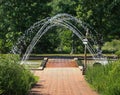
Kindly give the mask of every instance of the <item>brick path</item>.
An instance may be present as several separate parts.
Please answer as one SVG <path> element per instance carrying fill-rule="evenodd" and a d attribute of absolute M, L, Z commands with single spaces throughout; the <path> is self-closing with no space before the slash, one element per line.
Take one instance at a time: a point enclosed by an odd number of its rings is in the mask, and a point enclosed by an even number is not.
<path fill-rule="evenodd" d="M 99 95 L 89 87 L 85 80 L 83 75 L 82 74 L 82 73 L 79 68 L 75 67 L 59 68 L 61 67 L 57 68 L 58 67 L 54 68 L 46 68 L 42 71 L 34 71 L 34 74 L 40 77 L 40 79 L 36 85 L 32 89 L 29 95 Z"/>
<path fill-rule="evenodd" d="M 78 67 L 76 62 L 74 61 L 76 60 L 66 59 L 49 59 L 46 65 L 47 68 L 56 67 L 54 68 L 59 67 Z"/>

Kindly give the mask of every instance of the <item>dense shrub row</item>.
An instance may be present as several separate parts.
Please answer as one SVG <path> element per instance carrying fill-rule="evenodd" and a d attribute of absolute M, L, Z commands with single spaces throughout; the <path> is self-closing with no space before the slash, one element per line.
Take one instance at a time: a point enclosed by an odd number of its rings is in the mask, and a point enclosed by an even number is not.
<path fill-rule="evenodd" d="M 104 65 L 92 66 L 94 67 L 89 66 L 86 71 L 86 80 L 90 83 L 93 88 L 103 95 L 120 95 L 120 60 L 112 63 L 110 63 L 109 64 L 102 66 Z"/>
<path fill-rule="evenodd" d="M 19 58 L 18 56 L 14 55 L 0 55 L 0 95 L 27 95 L 31 87 L 36 81 L 36 77 L 34 77 L 32 73 L 24 68 L 23 66 L 18 63 L 20 63 Z"/>

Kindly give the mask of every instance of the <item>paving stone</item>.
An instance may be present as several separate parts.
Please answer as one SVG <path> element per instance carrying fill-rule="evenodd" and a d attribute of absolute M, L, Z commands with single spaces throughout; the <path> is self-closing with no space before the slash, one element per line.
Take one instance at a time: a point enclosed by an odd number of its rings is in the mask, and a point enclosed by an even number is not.
<path fill-rule="evenodd" d="M 48 67 L 46 68 L 42 71 L 34 71 L 34 73 L 35 75 L 40 77 L 40 79 L 36 85 L 32 88 L 29 95 L 98 95 L 98 93 L 91 89 L 88 84 L 85 80 L 84 76 L 82 74 L 81 70 L 77 67 L 76 66 L 70 67 L 59 67 L 55 66 L 57 67 L 52 68 L 54 67 L 48 68 Z M 65 61 L 65 65 L 66 63 L 69 64 L 66 62 L 70 62 L 70 64 L 72 60 L 70 61 L 71 60 L 61 60 L 62 61 L 60 62 L 60 60 L 57 61 L 56 59 L 54 62 L 58 63 L 59 62 L 60 64 L 61 62 L 64 64 L 64 61 Z M 54 64 L 53 62 L 52 66 Z"/>

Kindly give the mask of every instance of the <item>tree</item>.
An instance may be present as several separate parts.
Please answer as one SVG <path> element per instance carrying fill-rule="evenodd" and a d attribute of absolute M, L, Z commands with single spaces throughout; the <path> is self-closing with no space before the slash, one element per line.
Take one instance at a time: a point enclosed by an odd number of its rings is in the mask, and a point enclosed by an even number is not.
<path fill-rule="evenodd" d="M 82 19 L 84 21 L 91 25 L 97 32 L 97 36 L 96 38 L 98 39 L 96 39 L 100 50 L 103 43 L 103 38 L 106 41 L 110 40 L 111 38 L 115 38 L 120 39 L 120 23 L 119 25 L 120 17 L 120 9 L 119 11 L 120 5 L 120 1 L 118 0 L 96 0 L 98 1 L 94 0 L 79 0 L 79 4 L 76 9 L 77 15 L 77 17 Z M 93 34 L 95 34 L 94 32 Z"/>
<path fill-rule="evenodd" d="M 49 4 L 50 7 L 51 5 L 52 9 L 52 15 L 54 15 L 60 13 L 67 13 L 75 16 L 76 14 L 75 8 L 78 3 L 77 4 L 78 0 L 52 0 Z"/>
<path fill-rule="evenodd" d="M 77 4 L 78 6 L 78 0 L 64 0 L 66 1 L 62 0 L 53 0 L 49 3 L 49 7 L 50 5 L 52 7 L 52 11 L 51 15 L 54 15 L 60 13 L 66 13 L 70 14 L 74 16 L 76 16 L 76 9 L 75 11 Z M 70 31 L 63 28 L 63 29 L 59 30 L 59 29 L 56 31 L 61 31 L 62 30 L 62 32 L 58 32 L 61 34 L 58 34 L 62 37 L 60 37 L 61 41 L 61 43 L 59 47 L 57 48 L 61 48 L 62 47 L 63 52 L 71 53 L 69 52 L 74 53 L 75 53 L 75 50 L 77 53 L 77 45 L 75 48 L 74 45 L 76 40 L 75 39 L 76 36 L 71 32 Z M 70 40 L 67 40 L 68 39 Z"/>
<path fill-rule="evenodd" d="M 32 53 L 56 53 L 56 50 L 55 49 L 59 46 L 60 42 L 59 34 L 57 30 L 56 32 L 57 28 L 55 26 L 53 30 L 53 28 L 49 29 L 47 33 L 42 36 L 42 37 L 38 42 L 34 48 Z"/>
<path fill-rule="evenodd" d="M 46 4 L 50 1 L 49 0 L 45 1 L 47 0 L 39 0 L 41 1 L 37 0 L 35 1 L 33 0 L 3 0 L 0 4 L 1 5 L 0 8 L 0 35 L 3 41 L 3 44 L 8 42 L 6 42 L 7 39 L 12 41 L 11 42 L 13 45 L 17 40 L 21 33 L 22 34 L 24 34 L 22 33 L 35 22 L 44 18 L 48 16 L 49 16 L 49 14 L 51 10 L 51 8 Z M 12 39 L 7 36 L 7 35 L 12 34 L 13 32 Z M 2 46 L 1 48 L 6 48 L 6 46 Z M 0 51 L 4 53 L 7 51 Z"/>

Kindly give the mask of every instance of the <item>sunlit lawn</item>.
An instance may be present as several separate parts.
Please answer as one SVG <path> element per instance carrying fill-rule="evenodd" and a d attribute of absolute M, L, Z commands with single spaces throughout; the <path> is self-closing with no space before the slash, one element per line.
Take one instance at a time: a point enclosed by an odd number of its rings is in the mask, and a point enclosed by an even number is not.
<path fill-rule="evenodd" d="M 84 56 L 84 54 L 29 54 L 32 56 Z M 103 56 L 115 56 L 115 54 L 103 54 Z M 87 56 L 93 56 L 91 54 L 87 53 Z"/>
<path fill-rule="evenodd" d="M 36 67 L 36 69 L 40 67 L 41 66 L 42 60 L 28 60 L 24 62 L 24 66 L 28 69 L 35 69 Z"/>

